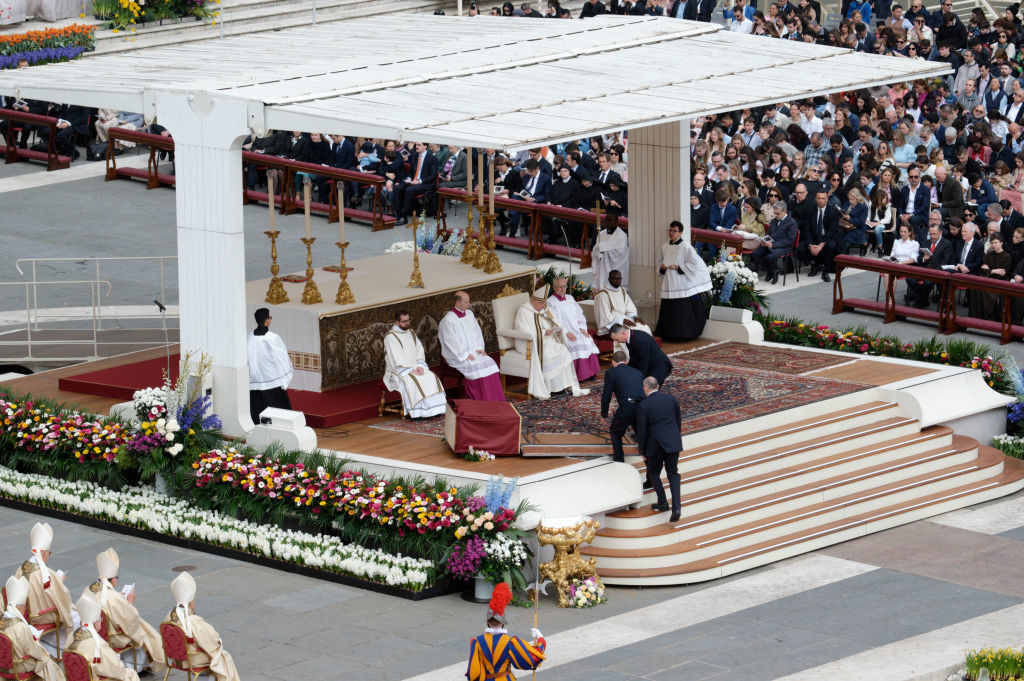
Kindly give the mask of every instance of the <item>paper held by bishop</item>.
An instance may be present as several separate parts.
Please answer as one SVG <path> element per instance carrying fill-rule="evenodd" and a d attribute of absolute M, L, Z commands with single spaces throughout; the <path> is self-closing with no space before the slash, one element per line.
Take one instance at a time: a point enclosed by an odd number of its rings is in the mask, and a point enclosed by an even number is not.
<path fill-rule="evenodd" d="M 556 319 L 546 302 L 546 285 L 535 291 L 529 300 L 517 309 L 514 324 L 516 330 L 532 336 L 532 341 L 515 338 L 516 351 L 530 356 L 530 368 L 527 392 L 537 399 L 548 399 L 554 393 L 570 390 L 574 396 L 579 396 L 590 392 L 580 388 L 571 354 L 565 343 L 565 330 Z M 532 347 L 528 352 L 528 342 Z"/>
<path fill-rule="evenodd" d="M 505 401 L 504 392 L 501 385 L 498 366 L 490 356 L 486 354 L 484 338 L 479 324 L 470 308 L 470 297 L 465 291 L 460 291 L 455 294 L 454 307 L 447 312 L 439 323 L 438 334 L 442 355 L 446 362 L 464 376 L 464 386 L 467 399 L 494 401 Z"/>
<path fill-rule="evenodd" d="M 383 380 L 388 389 L 400 393 L 406 414 L 412 418 L 426 418 L 444 413 L 446 406 L 446 395 L 441 381 L 429 368 L 425 359 L 425 352 L 422 344 L 410 327 L 411 322 L 409 314 L 401 310 L 397 315 L 396 323 L 384 338 L 385 354 L 385 372 Z"/>

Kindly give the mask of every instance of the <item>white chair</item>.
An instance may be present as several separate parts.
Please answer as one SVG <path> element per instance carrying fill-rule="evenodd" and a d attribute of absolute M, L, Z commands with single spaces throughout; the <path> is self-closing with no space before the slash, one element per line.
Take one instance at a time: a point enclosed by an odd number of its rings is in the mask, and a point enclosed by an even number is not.
<path fill-rule="evenodd" d="M 516 330 L 514 325 L 517 308 L 529 301 L 529 293 L 518 293 L 511 295 L 497 298 L 492 301 L 492 307 L 500 355 L 499 372 L 504 390 L 506 383 L 506 376 L 529 379 L 533 335 L 526 332 Z"/>

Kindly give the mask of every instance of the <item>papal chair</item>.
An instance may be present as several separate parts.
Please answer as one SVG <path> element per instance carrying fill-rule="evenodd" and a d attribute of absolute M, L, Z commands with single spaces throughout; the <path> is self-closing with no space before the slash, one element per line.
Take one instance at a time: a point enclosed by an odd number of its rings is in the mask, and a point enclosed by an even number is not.
<path fill-rule="evenodd" d="M 17 673 L 15 669 L 14 650 L 12 642 L 6 634 L 0 632 L 0 679 L 7 681 L 28 681 L 37 678 L 33 672 L 27 672 Z M 30 658 L 26 656 L 21 658 L 21 662 Z"/>
<path fill-rule="evenodd" d="M 106 610 L 101 610 L 100 624 L 97 630 L 101 637 L 110 645 L 112 650 L 119 656 L 124 652 L 128 650 L 132 651 L 133 668 L 137 669 L 137 655 L 140 645 L 136 644 L 120 647 L 115 646 L 110 640 L 110 635 L 125 634 L 121 630 L 111 626 Z"/>
<path fill-rule="evenodd" d="M 519 293 L 497 298 L 491 301 L 500 355 L 499 372 L 503 389 L 506 389 L 506 376 L 528 379 L 530 374 L 530 366 L 533 336 L 531 333 L 515 330 L 515 318 L 518 308 L 529 301 L 529 293 Z M 518 350 L 516 346 L 516 340 L 525 341 L 525 353 Z"/>
<path fill-rule="evenodd" d="M 62 660 L 67 681 L 98 681 L 89 662 L 81 653 L 65 651 Z"/>
<path fill-rule="evenodd" d="M 212 674 L 209 665 L 198 665 L 193 663 L 188 639 L 184 630 L 180 625 L 169 622 L 163 622 L 160 626 L 160 632 L 165 654 L 165 663 L 168 668 L 163 681 L 167 681 L 171 669 L 188 672 L 189 681 L 197 681 L 200 675 L 207 674 Z"/>

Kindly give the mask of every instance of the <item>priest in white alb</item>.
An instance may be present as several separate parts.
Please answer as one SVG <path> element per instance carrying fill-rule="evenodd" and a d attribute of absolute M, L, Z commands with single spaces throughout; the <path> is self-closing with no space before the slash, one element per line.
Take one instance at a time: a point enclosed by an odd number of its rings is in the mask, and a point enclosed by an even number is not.
<path fill-rule="evenodd" d="M 87 588 L 82 594 L 75 606 L 81 618 L 81 627 L 75 632 L 73 640 L 67 652 L 80 654 L 91 668 L 91 678 L 115 681 L 139 681 L 139 675 L 135 670 L 125 667 L 121 659 L 99 633 L 98 628 L 101 624 L 101 608 L 98 598 Z M 65 665 L 69 664 L 65 658 Z"/>
<path fill-rule="evenodd" d="M 284 342 L 279 335 L 270 331 L 271 316 L 268 308 L 258 308 L 254 314 L 257 326 L 248 339 L 247 357 L 250 379 L 250 412 L 253 423 L 258 425 L 260 421 L 260 413 L 268 407 L 291 409 L 290 401 L 286 390 L 293 377 L 293 366 Z"/>
<path fill-rule="evenodd" d="M 675 342 L 693 340 L 702 334 L 708 315 L 707 307 L 702 294 L 712 289 L 711 277 L 707 266 L 687 239 L 682 238 L 683 226 L 679 221 L 671 221 L 669 228 L 669 241 L 661 246 L 659 269 L 661 280 L 661 302 L 658 321 L 655 333 L 659 338 Z"/>
<path fill-rule="evenodd" d="M 34 675 L 29 678 L 45 681 L 64 681 L 65 677 L 61 669 L 39 642 L 40 632 L 29 624 L 25 616 L 29 585 L 25 577 L 11 577 L 6 581 L 5 590 L 7 604 L 0 623 L 0 632 L 11 641 L 14 677 L 21 679 L 28 675 Z"/>
<path fill-rule="evenodd" d="M 241 681 L 232 657 L 224 648 L 221 638 L 213 627 L 195 612 L 196 583 L 188 572 L 183 572 L 174 579 L 170 586 L 176 605 L 169 613 L 165 622 L 181 627 L 185 634 L 189 651 L 193 664 L 197 666 L 209 666 L 216 681 Z"/>
<path fill-rule="evenodd" d="M 617 270 L 623 274 L 623 286 L 628 285 L 629 259 L 629 250 L 627 233 L 617 226 L 614 221 L 598 232 L 596 242 L 592 249 L 592 264 L 594 276 L 594 289 L 599 290 L 605 288 L 608 282 L 608 276 L 612 270 Z"/>
<path fill-rule="evenodd" d="M 531 295 L 528 302 L 524 303 L 517 309 L 514 324 L 515 329 L 531 336 L 532 340 L 515 338 L 516 351 L 531 358 L 527 392 L 537 399 L 548 399 L 554 393 L 569 391 L 575 396 L 588 394 L 590 390 L 580 389 L 571 355 L 564 341 L 565 331 L 546 304 L 547 286 L 543 285 Z"/>
<path fill-rule="evenodd" d="M 553 280 L 551 294 L 547 299 L 547 305 L 564 331 L 563 337 L 566 346 L 572 358 L 577 379 L 581 382 L 590 379 L 599 373 L 600 367 L 598 356 L 598 349 L 587 329 L 587 322 L 581 307 L 574 297 L 567 293 L 568 283 L 567 278 L 559 276 Z"/>
<path fill-rule="evenodd" d="M 51 655 L 57 656 L 59 647 L 66 645 L 68 636 L 75 626 L 71 595 L 64 582 L 65 574 L 61 569 L 54 571 L 47 565 L 50 559 L 53 532 L 48 523 L 35 523 L 30 532 L 31 551 L 32 555 L 15 573 L 15 577 L 26 577 L 29 587 L 27 605 L 28 623 L 39 629 L 51 629 L 40 637 L 40 642 Z M 52 628 L 53 623 L 60 623 L 56 630 Z"/>
<path fill-rule="evenodd" d="M 621 324 L 627 328 L 653 335 L 651 329 L 639 316 L 634 302 L 622 282 L 622 274 L 617 270 L 612 270 L 608 276 L 608 285 L 595 295 L 595 310 L 599 334 L 607 334 L 612 324 Z"/>
<path fill-rule="evenodd" d="M 466 398 L 484 401 L 505 401 L 497 364 L 486 352 L 482 331 L 470 307 L 470 296 L 464 291 L 457 291 L 455 295 L 453 308 L 446 313 L 439 324 L 438 333 L 442 356 L 449 365 L 464 375 L 464 386 Z"/>
<path fill-rule="evenodd" d="M 107 640 L 113 648 L 136 648 L 135 653 L 128 649 L 120 654 L 125 666 L 133 666 L 136 671 L 141 672 L 148 668 L 158 672 L 164 668 L 164 652 L 159 633 L 141 617 L 134 605 L 136 598 L 134 586 L 125 593 L 124 589 L 118 589 L 119 577 L 119 557 L 112 547 L 97 555 L 96 562 L 99 579 L 89 587 L 91 592 L 96 595 L 103 610 L 107 615 Z"/>
<path fill-rule="evenodd" d="M 411 318 L 407 311 L 399 310 L 395 315 L 395 324 L 384 338 L 385 358 L 385 374 L 383 380 L 388 389 L 400 393 L 405 412 L 411 418 L 426 418 L 444 413 L 446 406 L 446 396 L 441 381 L 427 366 L 423 345 L 411 328 Z"/>

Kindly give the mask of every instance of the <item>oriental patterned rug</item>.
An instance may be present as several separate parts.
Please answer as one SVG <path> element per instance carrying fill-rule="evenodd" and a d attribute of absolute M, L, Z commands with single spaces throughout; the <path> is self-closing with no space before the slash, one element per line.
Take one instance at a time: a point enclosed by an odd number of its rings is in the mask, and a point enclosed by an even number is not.
<path fill-rule="evenodd" d="M 673 372 L 661 390 L 671 394 L 680 402 L 683 418 L 681 431 L 684 435 L 812 403 L 865 389 L 862 384 L 762 369 L 713 364 L 693 359 L 694 352 L 684 356 L 672 358 Z M 522 416 L 524 435 L 582 433 L 602 438 L 607 434 L 608 421 L 601 418 L 600 409 L 603 381 L 600 377 L 584 385 L 592 390 L 589 395 L 576 398 L 561 396 L 544 401 L 536 400 L 517 402 L 515 406 Z M 444 416 L 418 421 L 394 420 L 378 424 L 371 427 L 410 433 L 442 437 Z"/>
<path fill-rule="evenodd" d="M 750 367 L 787 374 L 795 375 L 848 363 L 854 358 L 810 351 L 749 344 L 734 342 L 726 342 L 684 353 L 686 359 L 720 365 L 738 367 Z"/>

